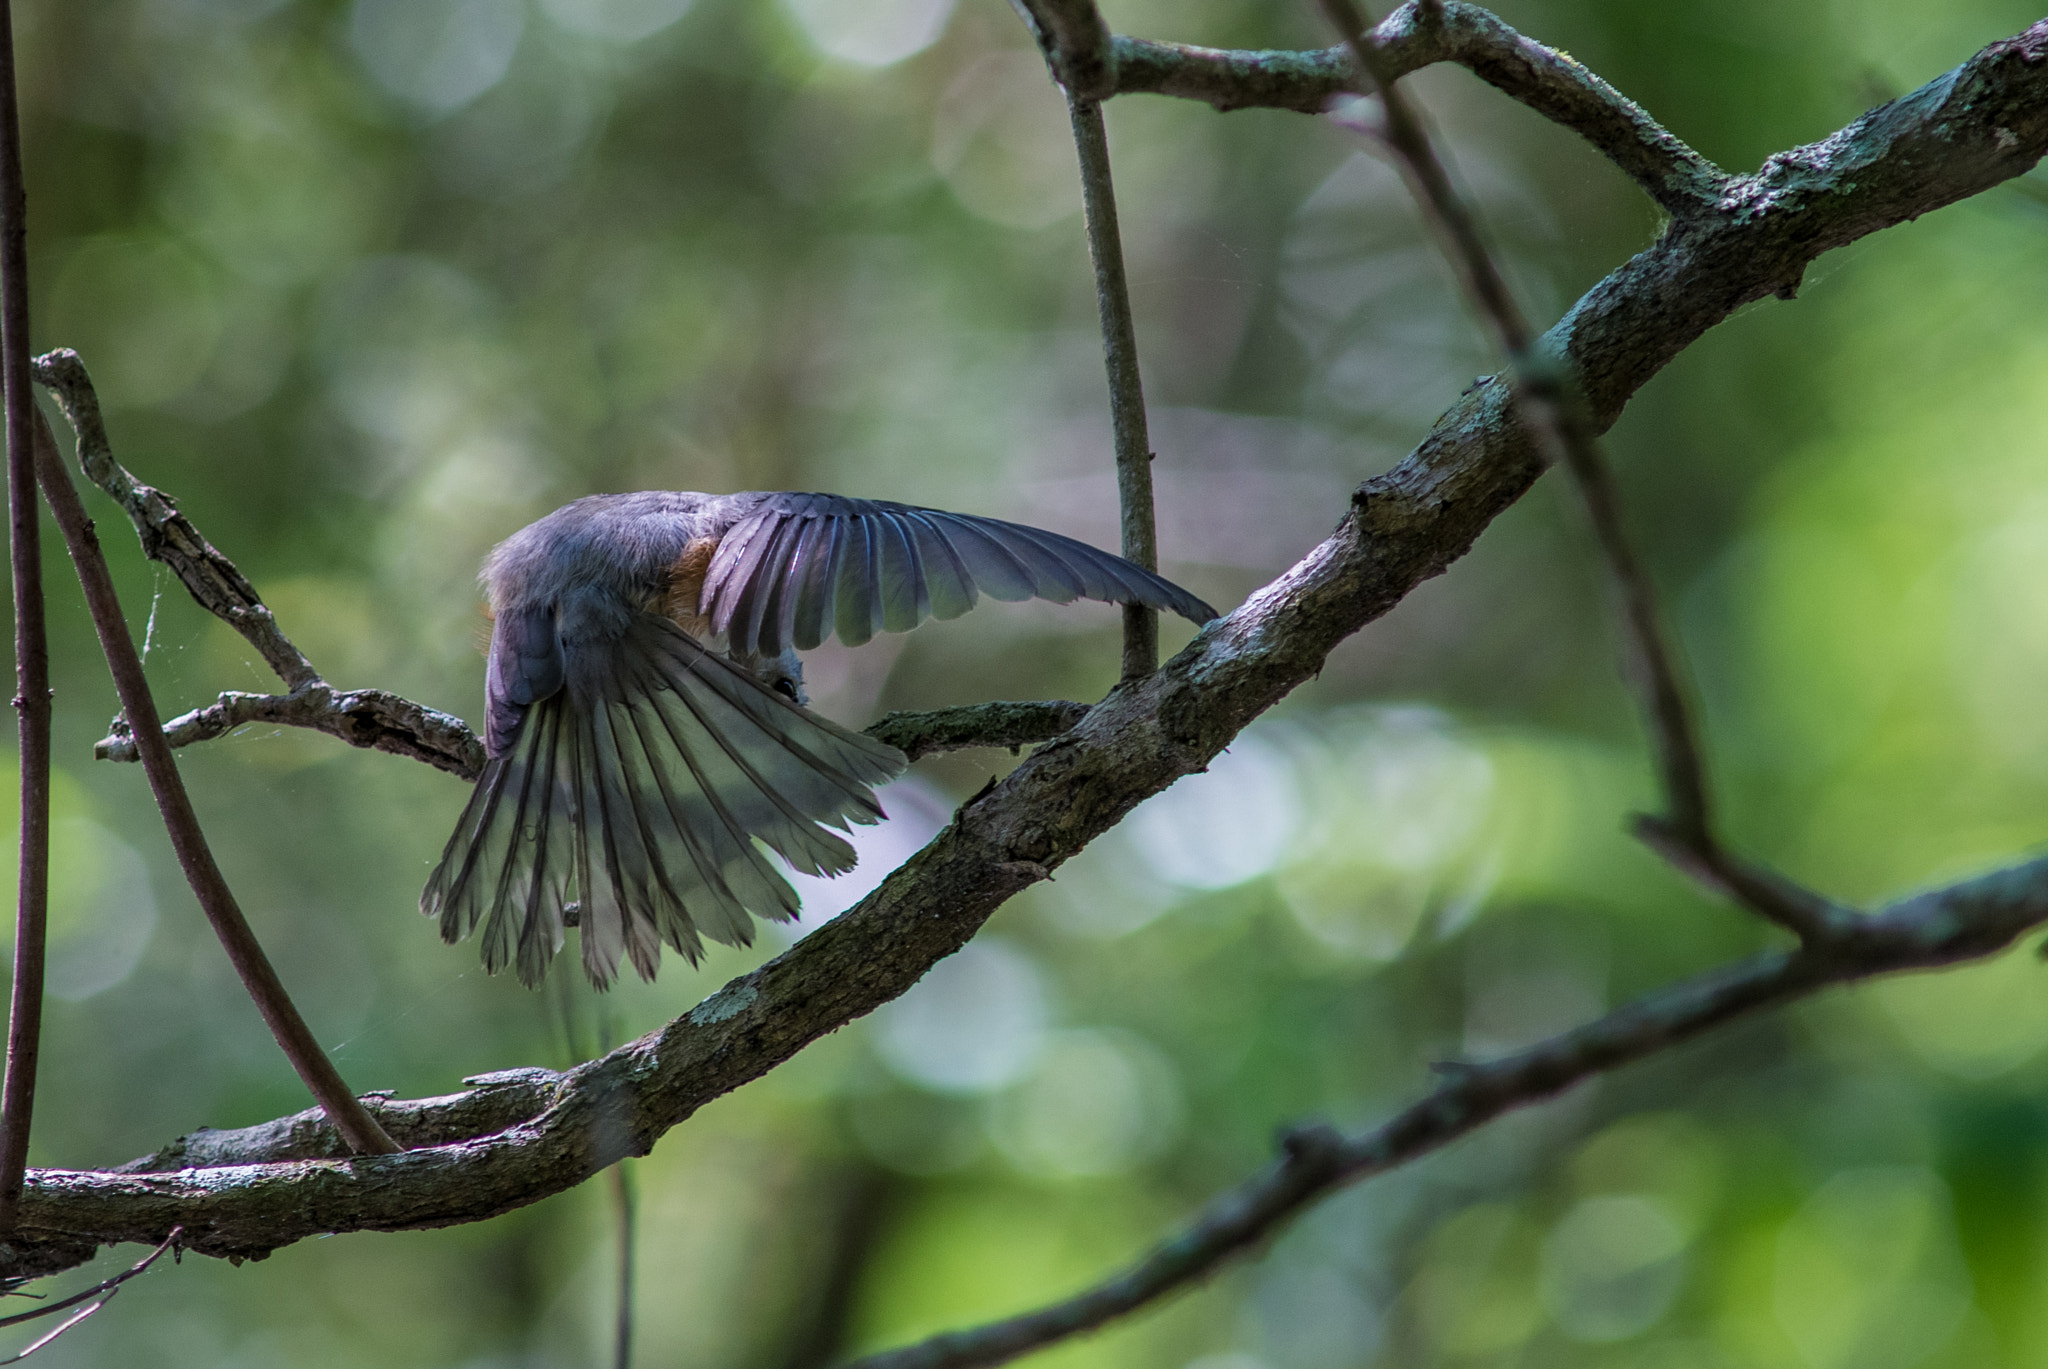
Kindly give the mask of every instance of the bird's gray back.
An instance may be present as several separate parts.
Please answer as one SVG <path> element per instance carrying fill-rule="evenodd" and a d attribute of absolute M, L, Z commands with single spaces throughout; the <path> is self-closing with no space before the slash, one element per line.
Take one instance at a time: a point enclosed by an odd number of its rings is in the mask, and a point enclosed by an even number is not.
<path fill-rule="evenodd" d="M 494 612 L 502 616 L 540 607 L 604 603 L 637 607 L 662 585 L 665 574 L 692 540 L 717 537 L 771 496 L 760 491 L 718 496 L 684 491 L 647 491 L 591 496 L 572 502 L 517 532 L 493 549 L 481 574 Z"/>

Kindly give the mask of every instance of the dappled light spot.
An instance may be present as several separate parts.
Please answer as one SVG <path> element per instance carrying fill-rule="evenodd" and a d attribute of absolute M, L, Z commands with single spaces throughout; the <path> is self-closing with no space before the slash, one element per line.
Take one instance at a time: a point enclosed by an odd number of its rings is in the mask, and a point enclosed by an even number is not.
<path fill-rule="evenodd" d="M 1561 1329 L 1574 1339 L 1598 1343 L 1623 1340 L 1638 1335 L 1659 1321 L 1669 1310 L 1684 1281 L 1686 1238 L 1682 1226 L 1659 1199 L 1641 1194 L 1616 1194 L 1584 1199 L 1572 1208 L 1549 1233 L 1543 1245 L 1541 1288 L 1545 1305 Z"/>
<path fill-rule="evenodd" d="M 1971 1302 L 1971 1280 L 1956 1246 L 1947 1188 L 1938 1176 L 1922 1167 L 1884 1166 L 1842 1171 L 1820 1187 L 1783 1228 L 1778 1239 L 1775 1294 L 1778 1323 L 1813 1369 L 1906 1369 L 1927 1359 L 1955 1334 Z"/>
<path fill-rule="evenodd" d="M 1223 889 L 1263 876 L 1281 860 L 1293 839 L 1301 818 L 1296 775 L 1287 755 L 1249 731 L 1210 763 L 1208 771 L 1186 777 L 1138 807 L 1127 820 L 1138 853 L 1158 878 L 1189 889 Z"/>
<path fill-rule="evenodd" d="M 1026 954 L 1000 939 L 982 936 L 938 964 L 905 995 L 875 1012 L 875 1043 L 884 1062 L 906 1081 L 941 1092 L 971 1094 L 1000 1088 L 1024 1076 L 1045 1044 L 1049 1012 L 1040 970 Z"/>
<path fill-rule="evenodd" d="M 673 25 L 690 10 L 692 0 L 542 0 L 542 9 L 554 22 L 575 33 L 617 42 L 636 42 Z"/>
<path fill-rule="evenodd" d="M 826 56 L 858 67 L 877 68 L 893 65 L 922 51 L 938 39 L 954 9 L 956 0 L 784 0 L 785 6 L 810 42 Z"/>
<path fill-rule="evenodd" d="M 990 1102 L 990 1131 L 1000 1152 L 1019 1170 L 1056 1179 L 1120 1174 L 1165 1148 L 1176 1138 L 1185 1111 L 1173 1065 L 1145 1040 L 1129 1032 L 1086 1029 L 1060 1032 L 1051 1038 L 1029 1077 Z"/>
<path fill-rule="evenodd" d="M 390 94 L 430 115 L 446 114 L 472 101 L 504 78 L 524 28 L 524 6 L 517 0 L 355 0 L 349 27 L 350 43 L 374 80 Z"/>

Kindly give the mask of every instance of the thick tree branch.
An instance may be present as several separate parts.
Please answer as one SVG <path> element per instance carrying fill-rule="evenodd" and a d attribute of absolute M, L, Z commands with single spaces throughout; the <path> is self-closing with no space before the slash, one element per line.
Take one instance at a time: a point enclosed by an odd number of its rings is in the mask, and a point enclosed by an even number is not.
<path fill-rule="evenodd" d="M 1390 80 L 1445 60 L 1460 65 L 1505 94 L 1582 137 L 1612 161 L 1672 216 L 1682 218 L 1707 213 L 1720 199 L 1729 176 L 1669 132 L 1639 106 L 1569 56 L 1526 37 L 1478 5 L 1443 3 L 1440 18 L 1424 18 L 1413 3 L 1402 5 L 1371 31 L 1366 41 Z M 1118 93 L 1155 93 L 1206 102 L 1221 110 L 1266 106 L 1319 114 L 1334 96 L 1355 91 L 1361 84 L 1343 45 L 1316 51 L 1230 51 L 1117 36 L 1112 40 Z"/>
<path fill-rule="evenodd" d="M 937 960 L 961 946 L 996 908 L 1108 829 L 1141 800 L 1209 762 L 1242 727 L 1315 673 L 1332 647 L 1449 564 L 1536 479 L 1542 467 L 1500 381 L 1465 394 L 1407 461 L 1359 490 L 1350 513 L 1323 544 L 1149 677 L 1128 683 L 957 814 L 953 823 L 858 906 L 657 1032 L 559 1078 L 542 1111 L 495 1132 L 397 1155 L 126 1175 L 33 1170 L 25 1195 L 22 1234 L 0 1254 L 0 1274 L 59 1268 L 99 1242 L 156 1239 L 181 1222 L 200 1251 L 253 1254 L 314 1232 L 435 1226 L 477 1220 L 570 1187 L 624 1154 L 640 1153 L 699 1106 L 771 1070 L 806 1044 L 906 990 Z M 2022 174 L 2048 147 L 2048 21 L 1818 144 L 1772 159 L 1757 176 L 1732 184 L 1721 213 L 1671 230 L 1586 295 L 1545 341 L 1602 426 L 1673 355 L 1742 304 L 1789 288 L 1817 255 Z M 1571 1036 L 1554 1051 L 1476 1067 L 1429 1107 L 1474 1114 L 1460 1129 L 1572 1082 L 1587 1065 L 1606 1069 L 1710 1025 L 1829 983 L 1989 953 L 2048 916 L 2047 872 L 2035 864 L 1912 901 L 1817 945 L 1707 976 Z M 1344 1146 L 1347 1173 L 1412 1155 L 1423 1116 L 1409 1113 L 1391 1131 Z"/>

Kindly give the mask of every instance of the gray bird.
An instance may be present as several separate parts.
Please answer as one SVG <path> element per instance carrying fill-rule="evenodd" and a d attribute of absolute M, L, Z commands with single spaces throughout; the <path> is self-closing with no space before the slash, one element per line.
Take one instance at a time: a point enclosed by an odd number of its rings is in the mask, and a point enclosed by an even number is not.
<path fill-rule="evenodd" d="M 834 633 L 847 645 L 966 612 L 982 594 L 1000 601 L 1094 599 L 1170 610 L 1200 625 L 1217 615 L 1206 603 L 1132 562 L 1061 535 L 998 520 L 825 494 L 751 492 L 726 495 L 656 491 L 581 498 L 521 530 L 493 549 L 481 573 L 494 621 L 487 671 L 486 767 L 420 899 L 449 943 L 479 928 L 486 970 L 515 964 L 522 982 L 537 984 L 574 924 L 589 979 L 608 987 L 624 955 L 643 978 L 654 978 L 663 941 L 696 963 L 705 937 L 736 946 L 752 942 L 752 914 L 785 921 L 798 913 L 798 896 L 756 845 L 756 839 L 806 874 L 842 874 L 856 863 L 852 846 L 831 831 L 884 816 L 872 790 L 907 768 L 902 752 L 806 711 L 798 656 Z"/>

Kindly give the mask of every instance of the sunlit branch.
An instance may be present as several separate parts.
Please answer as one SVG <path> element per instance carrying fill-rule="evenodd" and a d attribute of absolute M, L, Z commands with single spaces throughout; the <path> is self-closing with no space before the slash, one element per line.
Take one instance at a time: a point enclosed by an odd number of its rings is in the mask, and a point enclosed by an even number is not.
<path fill-rule="evenodd" d="M 300 727 L 327 733 L 356 746 L 380 750 L 418 760 L 470 781 L 480 775 L 484 761 L 482 741 L 460 719 L 379 689 L 340 691 L 320 680 L 291 693 L 278 696 L 226 691 L 212 704 L 174 718 L 164 725 L 164 737 L 173 748 L 225 736 L 237 728 L 251 723 Z M 139 757 L 132 729 L 118 724 L 115 733 L 95 744 L 95 757 L 127 763 Z"/>
<path fill-rule="evenodd" d="M 1523 36 L 1483 7 L 1446 2 L 1437 18 L 1423 19 L 1413 4 L 1403 5 L 1370 32 L 1367 44 L 1391 80 L 1441 61 L 1461 65 L 1500 91 L 1580 136 L 1608 158 L 1676 219 L 1710 212 L 1718 205 L 1729 176 L 1665 129 L 1643 109 L 1568 55 Z M 1112 41 L 1118 93 L 1158 93 L 1205 102 L 1224 110 L 1264 106 L 1318 114 L 1337 96 L 1361 86 L 1343 46 L 1313 51 L 1231 51 L 1117 36 Z"/>

